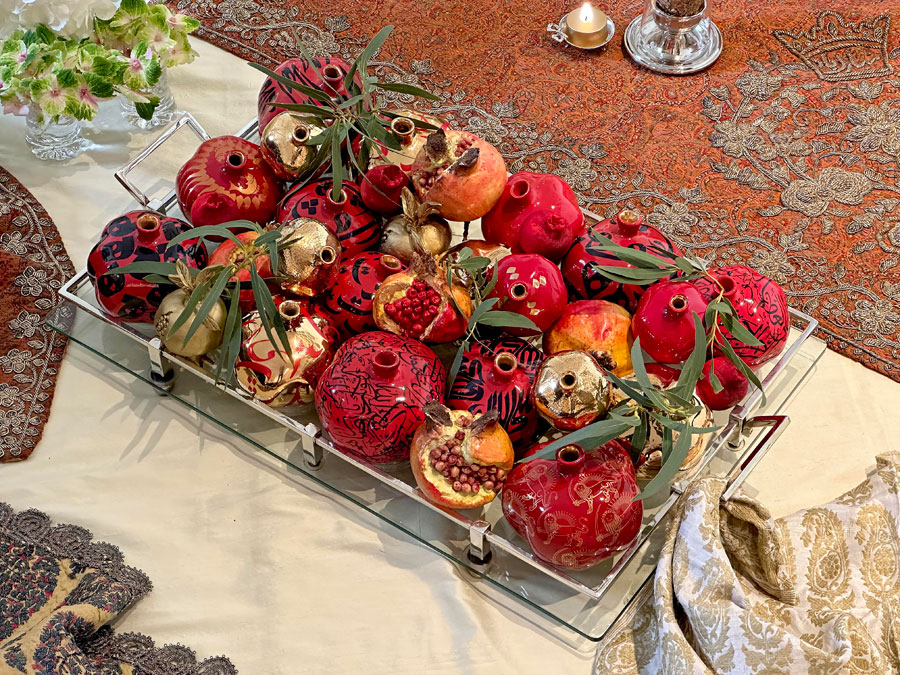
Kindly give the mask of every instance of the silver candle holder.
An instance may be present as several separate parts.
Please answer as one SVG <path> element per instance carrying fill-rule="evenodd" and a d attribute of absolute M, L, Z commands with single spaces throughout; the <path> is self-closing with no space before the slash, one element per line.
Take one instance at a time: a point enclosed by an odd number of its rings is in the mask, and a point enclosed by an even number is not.
<path fill-rule="evenodd" d="M 626 29 L 624 35 L 624 45 L 631 57 L 639 64 L 655 72 L 678 75 L 695 73 L 712 65 L 720 56 L 723 46 L 721 32 L 708 16 L 708 8 L 705 0 L 648 0 L 648 4 L 643 14 L 633 20 Z"/>

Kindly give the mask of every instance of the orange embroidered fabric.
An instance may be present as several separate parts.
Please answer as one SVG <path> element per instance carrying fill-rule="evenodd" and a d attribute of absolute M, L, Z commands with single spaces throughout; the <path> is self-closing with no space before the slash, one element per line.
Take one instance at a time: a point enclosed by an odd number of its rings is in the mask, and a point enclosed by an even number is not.
<path fill-rule="evenodd" d="M 708 0 L 712 17 L 723 31 L 726 51 L 705 73 L 680 78 L 657 75 L 634 65 L 621 50 L 621 36 L 628 22 L 643 10 L 640 2 L 596 3 L 616 21 L 616 35 L 607 49 L 586 53 L 551 42 L 545 29 L 579 2 L 520 0 L 447 0 L 423 3 L 413 0 L 169 0 L 170 5 L 203 21 L 198 35 L 244 58 L 271 66 L 297 54 L 294 44 L 299 36 L 314 55 L 338 54 L 352 59 L 375 32 L 389 22 L 397 27 L 373 63 L 382 78 L 418 84 L 441 95 L 441 102 L 423 107 L 496 144 L 512 170 L 553 171 L 569 181 L 585 207 L 605 215 L 625 206 L 638 208 L 679 243 L 719 265 L 743 262 L 783 285 L 792 305 L 817 317 L 829 346 L 900 381 L 900 124 L 900 28 L 891 26 L 890 16 L 900 8 L 896 0 L 862 4 L 838 0 L 827 11 L 811 0 Z M 391 103 L 406 106 L 408 97 L 394 93 Z"/>

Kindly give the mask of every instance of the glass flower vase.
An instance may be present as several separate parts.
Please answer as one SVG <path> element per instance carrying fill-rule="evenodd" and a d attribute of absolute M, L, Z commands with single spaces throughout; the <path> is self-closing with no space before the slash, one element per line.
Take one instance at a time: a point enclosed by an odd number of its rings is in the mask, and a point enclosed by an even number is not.
<path fill-rule="evenodd" d="M 35 157 L 44 160 L 51 160 L 62 161 L 70 159 L 81 153 L 85 147 L 80 122 L 70 115 L 59 115 L 55 119 L 45 117 L 37 108 L 32 108 L 29 112 L 26 119 L 26 132 L 25 139 Z"/>
<path fill-rule="evenodd" d="M 149 95 L 159 96 L 159 102 L 150 119 L 144 119 L 138 114 L 135 103 L 124 96 L 120 95 L 120 105 L 123 117 L 134 127 L 145 130 L 154 128 L 168 124 L 174 119 L 175 107 L 175 102 L 168 83 L 167 70 L 163 67 L 161 75 L 156 84 L 145 93 Z"/>
<path fill-rule="evenodd" d="M 704 0 L 649 0 L 644 13 L 631 22 L 625 32 L 624 41 L 626 49 L 636 62 L 653 71 L 668 74 L 690 74 L 705 69 L 714 63 L 722 52 L 722 37 L 720 31 L 708 16 L 708 3 Z"/>

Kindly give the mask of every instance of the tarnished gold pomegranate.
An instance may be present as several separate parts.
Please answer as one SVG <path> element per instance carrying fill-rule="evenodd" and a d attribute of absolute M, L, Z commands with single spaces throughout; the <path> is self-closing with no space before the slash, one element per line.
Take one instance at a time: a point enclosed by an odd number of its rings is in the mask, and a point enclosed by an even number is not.
<path fill-rule="evenodd" d="M 398 258 L 405 263 L 409 263 L 415 251 L 420 250 L 435 256 L 442 254 L 448 249 L 451 241 L 451 230 L 448 222 L 438 215 L 440 205 L 433 203 L 420 203 L 408 188 L 403 188 L 401 194 L 402 212 L 390 219 L 384 227 L 380 247 L 382 251 Z"/>
<path fill-rule="evenodd" d="M 187 340 L 187 335 L 196 315 L 196 307 L 188 319 L 173 333 L 171 327 L 186 308 L 187 303 L 194 288 L 216 275 L 221 268 L 217 266 L 204 269 L 194 279 L 185 264 L 179 259 L 176 263 L 176 274 L 168 277 L 179 287 L 163 298 L 154 316 L 154 327 L 166 350 L 174 354 L 192 358 L 201 356 L 214 350 L 221 344 L 227 315 L 226 306 L 221 299 L 217 300 L 197 331 Z"/>
<path fill-rule="evenodd" d="M 467 411 L 451 410 L 435 401 L 426 405 L 424 409 L 426 420 L 413 437 L 410 455 L 411 466 L 419 488 L 427 499 L 438 505 L 459 509 L 480 507 L 492 501 L 499 492 L 508 473 L 512 469 L 515 457 L 510 439 L 498 422 L 498 414 L 493 411 L 477 418 Z"/>

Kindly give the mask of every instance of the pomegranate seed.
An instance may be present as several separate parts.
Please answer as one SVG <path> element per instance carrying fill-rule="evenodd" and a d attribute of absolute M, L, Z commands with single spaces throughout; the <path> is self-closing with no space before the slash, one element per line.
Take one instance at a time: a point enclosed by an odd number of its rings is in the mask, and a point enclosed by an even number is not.
<path fill-rule="evenodd" d="M 461 491 L 462 485 L 463 484 L 459 481 L 454 481 L 453 485 L 452 486 L 453 490 L 458 492 Z"/>
<path fill-rule="evenodd" d="M 441 455 L 441 451 L 439 449 L 435 448 L 430 453 L 430 457 L 435 460 L 439 459 Z"/>
<path fill-rule="evenodd" d="M 464 417 L 460 419 L 458 423 L 460 427 L 466 428 L 470 426 L 471 422 L 471 420 L 467 418 Z M 464 432 L 457 432 L 457 438 L 459 438 L 459 434 Z M 464 438 L 465 434 L 463 434 Z"/>
<path fill-rule="evenodd" d="M 466 436 L 465 432 L 461 431 L 457 431 L 455 435 L 455 439 L 459 440 L 463 440 Z"/>
<path fill-rule="evenodd" d="M 473 493 L 477 493 L 480 489 L 481 485 L 477 482 L 473 482 L 471 485 L 472 491 Z"/>
<path fill-rule="evenodd" d="M 503 469 L 498 469 L 497 473 L 497 477 L 499 480 L 503 480 L 506 476 L 506 471 L 502 470 Z"/>
<path fill-rule="evenodd" d="M 451 465 L 454 465 L 458 463 L 458 459 L 456 455 L 454 454 L 450 454 L 446 459 L 447 463 Z"/>
<path fill-rule="evenodd" d="M 467 483 L 463 483 L 462 486 L 462 492 L 467 493 L 471 493 L 472 491 L 472 487 L 471 485 Z"/>
<path fill-rule="evenodd" d="M 493 491 L 495 486 L 494 482 L 490 481 L 486 481 L 483 485 L 484 489 L 489 491 Z"/>
<path fill-rule="evenodd" d="M 447 464 L 443 461 L 439 461 L 434 464 L 434 468 L 438 471 L 441 472 L 446 468 Z"/>
<path fill-rule="evenodd" d="M 457 478 L 458 477 L 460 473 L 460 469 L 456 466 L 452 466 L 450 469 L 450 474 L 453 478 Z"/>
<path fill-rule="evenodd" d="M 409 288 L 406 294 L 406 297 L 411 298 L 415 298 L 418 294 L 418 290 L 417 290 L 414 285 L 413 287 Z"/>

